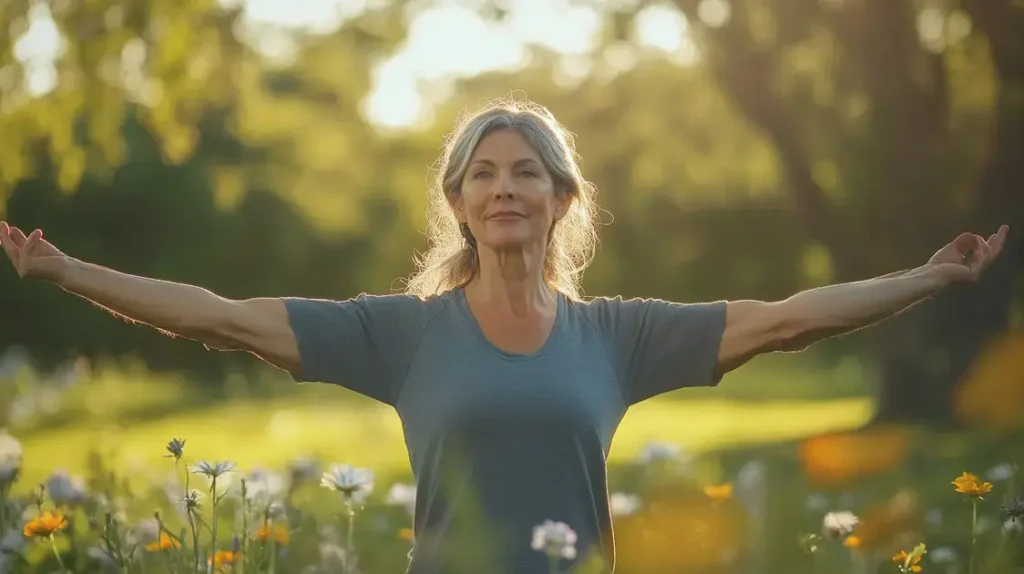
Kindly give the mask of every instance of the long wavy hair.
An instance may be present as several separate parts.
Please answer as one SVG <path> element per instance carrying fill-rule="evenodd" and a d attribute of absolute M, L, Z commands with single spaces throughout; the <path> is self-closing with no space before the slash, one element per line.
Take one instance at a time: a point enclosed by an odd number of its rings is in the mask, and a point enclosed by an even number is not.
<path fill-rule="evenodd" d="M 435 167 L 436 178 L 430 190 L 427 228 L 428 250 L 415 258 L 417 270 L 406 282 L 405 292 L 424 298 L 468 284 L 480 270 L 476 242 L 466 229 L 461 228 L 455 216 L 451 203 L 459 194 L 472 155 L 482 140 L 492 132 L 513 128 L 524 137 L 538 154 L 554 181 L 555 192 L 570 195 L 571 202 L 567 213 L 553 225 L 544 259 L 543 272 L 546 283 L 569 298 L 578 299 L 582 297 L 581 282 L 583 274 L 593 258 L 598 240 L 596 188 L 582 177 L 573 136 L 546 108 L 530 101 L 505 98 L 485 104 L 479 111 L 461 114 L 454 130 L 446 137 L 444 150 Z"/>

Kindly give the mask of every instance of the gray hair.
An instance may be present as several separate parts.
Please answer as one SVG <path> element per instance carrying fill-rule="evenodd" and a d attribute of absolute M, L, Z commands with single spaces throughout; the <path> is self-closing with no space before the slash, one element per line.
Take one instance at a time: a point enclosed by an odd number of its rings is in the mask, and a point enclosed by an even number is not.
<path fill-rule="evenodd" d="M 572 134 L 562 126 L 546 108 L 532 102 L 504 98 L 487 104 L 475 113 L 463 113 L 445 141 L 445 148 L 437 163 L 435 183 L 430 190 L 427 233 L 429 249 L 415 258 L 417 270 L 407 281 L 405 292 L 422 297 L 438 294 L 466 284 L 478 274 L 479 264 L 475 243 L 463 234 L 449 201 L 458 195 L 472 155 L 482 140 L 492 132 L 511 128 L 520 133 L 535 150 L 554 181 L 556 193 L 569 194 L 571 203 L 567 213 L 553 226 L 544 259 L 543 272 L 546 283 L 570 298 L 580 299 L 582 275 L 593 259 L 598 239 L 596 188 L 582 177 Z"/>

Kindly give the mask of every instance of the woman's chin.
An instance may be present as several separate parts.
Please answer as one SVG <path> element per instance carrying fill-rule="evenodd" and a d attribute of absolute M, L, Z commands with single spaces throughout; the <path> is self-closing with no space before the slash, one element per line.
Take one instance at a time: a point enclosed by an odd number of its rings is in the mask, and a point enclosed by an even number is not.
<path fill-rule="evenodd" d="M 529 234 L 516 232 L 510 230 L 510 232 L 498 233 L 489 234 L 487 238 L 482 242 L 493 249 L 498 250 L 521 249 L 533 243 L 532 238 Z"/>

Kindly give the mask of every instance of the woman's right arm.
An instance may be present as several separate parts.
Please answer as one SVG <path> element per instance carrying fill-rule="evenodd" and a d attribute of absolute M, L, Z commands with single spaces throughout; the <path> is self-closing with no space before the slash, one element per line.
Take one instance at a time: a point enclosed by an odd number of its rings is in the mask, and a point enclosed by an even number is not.
<path fill-rule="evenodd" d="M 166 334 L 180 336 L 196 340 L 211 348 L 248 351 L 268 362 L 295 374 L 299 372 L 300 360 L 297 342 L 284 301 L 270 298 L 251 299 L 242 301 L 226 299 L 200 287 L 130 275 L 69 257 L 43 238 L 40 229 L 27 236 L 19 229 L 0 221 L 0 243 L 19 276 L 52 282 L 69 292 L 82 297 L 120 317 L 151 326 Z"/>
<path fill-rule="evenodd" d="M 276 298 L 259 298 L 243 300 L 228 299 L 197 286 L 136 276 L 70 258 L 68 264 L 57 283 L 63 289 L 86 299 L 118 316 L 153 327 L 166 334 L 197 340 L 210 348 L 249 351 L 266 361 L 295 374 L 299 367 L 299 351 L 284 302 Z"/>

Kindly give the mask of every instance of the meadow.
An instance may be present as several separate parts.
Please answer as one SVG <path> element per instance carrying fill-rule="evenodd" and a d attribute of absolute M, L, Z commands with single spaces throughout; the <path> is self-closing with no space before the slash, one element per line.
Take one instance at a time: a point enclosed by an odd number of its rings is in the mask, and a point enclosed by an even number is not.
<path fill-rule="evenodd" d="M 223 391 L 204 391 L 173 375 L 156 375 L 131 362 L 90 365 L 80 361 L 48 375 L 0 363 L 6 432 L 0 438 L 2 572 L 191 572 L 197 569 L 242 572 L 402 572 L 411 546 L 411 478 L 399 421 L 392 410 L 333 386 L 292 384 L 276 372 L 228 379 Z M 676 392 L 638 405 L 623 419 L 608 461 L 618 557 L 616 573 L 639 574 L 724 572 L 861 573 L 916 571 L 981 574 L 1015 572 L 1024 566 L 1023 503 L 1013 497 L 1024 446 L 1020 435 L 935 433 L 906 427 L 859 430 L 871 416 L 870 370 L 849 361 L 831 363 L 791 357 L 762 357 L 727 378 L 719 388 Z M 538 530 L 537 551 L 559 555 L 571 547 L 570 525 L 549 525 Z"/>

